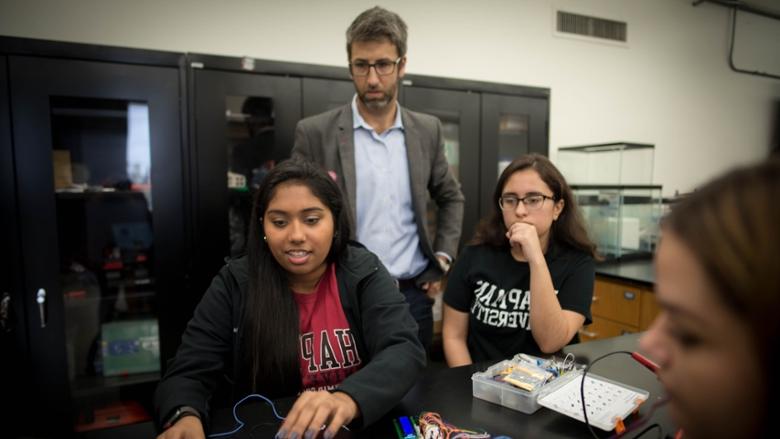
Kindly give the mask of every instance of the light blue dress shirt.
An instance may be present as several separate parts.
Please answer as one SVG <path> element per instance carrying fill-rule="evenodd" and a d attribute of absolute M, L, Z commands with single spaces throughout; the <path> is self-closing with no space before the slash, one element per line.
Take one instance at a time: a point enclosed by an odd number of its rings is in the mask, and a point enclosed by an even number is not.
<path fill-rule="evenodd" d="M 355 95 L 352 102 L 357 194 L 356 192 L 357 239 L 370 250 L 375 253 L 393 276 L 399 279 L 407 279 L 419 275 L 427 266 L 428 262 L 419 245 L 419 237 L 412 204 L 411 187 L 406 147 L 400 105 L 398 105 L 394 124 L 382 134 L 378 134 L 359 114 Z"/>

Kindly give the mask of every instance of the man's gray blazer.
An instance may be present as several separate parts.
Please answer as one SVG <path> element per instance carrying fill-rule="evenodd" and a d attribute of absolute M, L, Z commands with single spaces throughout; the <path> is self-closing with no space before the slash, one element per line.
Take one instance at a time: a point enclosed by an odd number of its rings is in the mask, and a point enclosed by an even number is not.
<path fill-rule="evenodd" d="M 416 223 L 423 252 L 428 259 L 435 262 L 435 251 L 442 251 L 453 257 L 457 254 L 463 219 L 464 199 L 460 186 L 451 173 L 444 152 L 441 122 L 433 116 L 411 111 L 404 108 L 401 112 L 407 150 L 412 200 Z M 346 199 L 352 224 L 356 225 L 356 181 L 353 118 L 351 104 L 340 107 L 299 121 L 296 128 L 293 156 L 301 156 L 324 166 L 326 170 L 334 172 L 338 183 Z M 426 218 L 428 196 L 438 205 L 436 237 L 431 241 Z M 438 263 L 432 263 L 418 280 L 422 281 L 437 280 L 442 274 Z M 393 214 L 393 206 L 388 206 L 388 214 Z"/>

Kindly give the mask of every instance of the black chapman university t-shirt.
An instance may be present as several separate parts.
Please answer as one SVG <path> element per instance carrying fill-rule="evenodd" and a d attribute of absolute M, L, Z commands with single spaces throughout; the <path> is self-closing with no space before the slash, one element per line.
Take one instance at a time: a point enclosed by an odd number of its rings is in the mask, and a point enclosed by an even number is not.
<path fill-rule="evenodd" d="M 508 249 L 500 249 L 486 245 L 466 246 L 458 258 L 449 275 L 443 299 L 446 304 L 457 310 L 470 313 L 467 345 L 473 361 L 498 360 L 512 357 L 518 353 L 542 355 L 540 350 L 531 333 L 530 320 L 530 268 L 528 263 L 514 260 Z M 561 309 L 574 311 L 585 316 L 586 324 L 591 323 L 590 309 L 594 283 L 594 262 L 591 256 L 583 252 L 551 243 L 545 257 Z M 576 335 L 573 342 L 579 341 Z"/>

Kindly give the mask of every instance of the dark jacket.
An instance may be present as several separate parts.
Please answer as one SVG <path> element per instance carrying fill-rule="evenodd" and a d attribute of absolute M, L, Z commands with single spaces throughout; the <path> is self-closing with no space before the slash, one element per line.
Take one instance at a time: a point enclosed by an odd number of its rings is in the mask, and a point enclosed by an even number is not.
<path fill-rule="evenodd" d="M 362 416 L 358 424 L 370 425 L 397 404 L 414 383 L 425 364 L 425 353 L 417 338 L 417 327 L 395 282 L 375 255 L 361 246 L 350 244 L 337 263 L 336 274 L 342 305 L 356 343 L 363 365 L 361 369 L 345 379 L 338 389 L 352 396 L 359 408 Z M 242 257 L 228 262 L 214 279 L 197 308 L 184 333 L 181 344 L 156 391 L 155 402 L 158 427 L 178 407 L 184 405 L 192 406 L 200 412 L 205 426 L 209 426 L 210 401 L 215 391 L 229 387 L 231 405 L 252 390 L 236 383 L 252 382 L 242 375 L 240 345 L 244 330 L 241 319 L 242 309 L 249 286 L 248 258 Z"/>

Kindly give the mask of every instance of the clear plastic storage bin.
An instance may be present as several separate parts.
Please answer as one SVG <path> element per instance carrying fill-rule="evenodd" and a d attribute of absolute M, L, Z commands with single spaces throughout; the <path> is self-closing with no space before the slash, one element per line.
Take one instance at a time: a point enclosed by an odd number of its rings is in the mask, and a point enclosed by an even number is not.
<path fill-rule="evenodd" d="M 517 354 L 512 360 L 504 360 L 489 367 L 486 371 L 474 373 L 472 377 L 472 393 L 474 397 L 507 407 L 527 414 L 531 414 L 538 410 L 540 406 L 537 402 L 538 398 L 550 384 L 559 380 L 561 375 L 583 367 L 572 362 L 567 364 L 565 360 L 556 357 L 545 359 L 525 354 Z M 517 386 L 493 378 L 500 375 L 504 376 L 504 380 L 513 380 Z M 519 387 L 523 385 L 534 388 L 531 390 L 525 390 Z M 511 373 L 506 374 L 506 369 L 513 369 Z"/>
<path fill-rule="evenodd" d="M 474 397 L 481 399 L 529 414 L 536 412 L 540 407 L 536 400 L 543 385 L 531 392 L 525 391 L 506 383 L 494 380 L 493 377 L 500 371 L 512 365 L 511 360 L 505 360 L 501 362 L 493 365 L 484 372 L 477 372 L 472 375 L 472 392 Z"/>
<path fill-rule="evenodd" d="M 486 371 L 474 373 L 472 377 L 472 396 L 528 414 L 532 414 L 540 408 L 537 399 L 546 393 L 546 389 L 551 388 L 551 384 L 559 382 L 564 377 L 584 368 L 584 366 L 574 362 L 574 357 L 561 358 L 556 356 L 546 359 L 522 353 L 515 355 L 512 359 L 504 360 L 489 367 Z M 525 376 L 515 381 L 519 386 L 526 385 L 534 389 L 529 391 L 493 377 L 507 374 L 502 372 L 508 369 L 514 369 L 504 380 L 520 377 L 516 373 Z"/>

